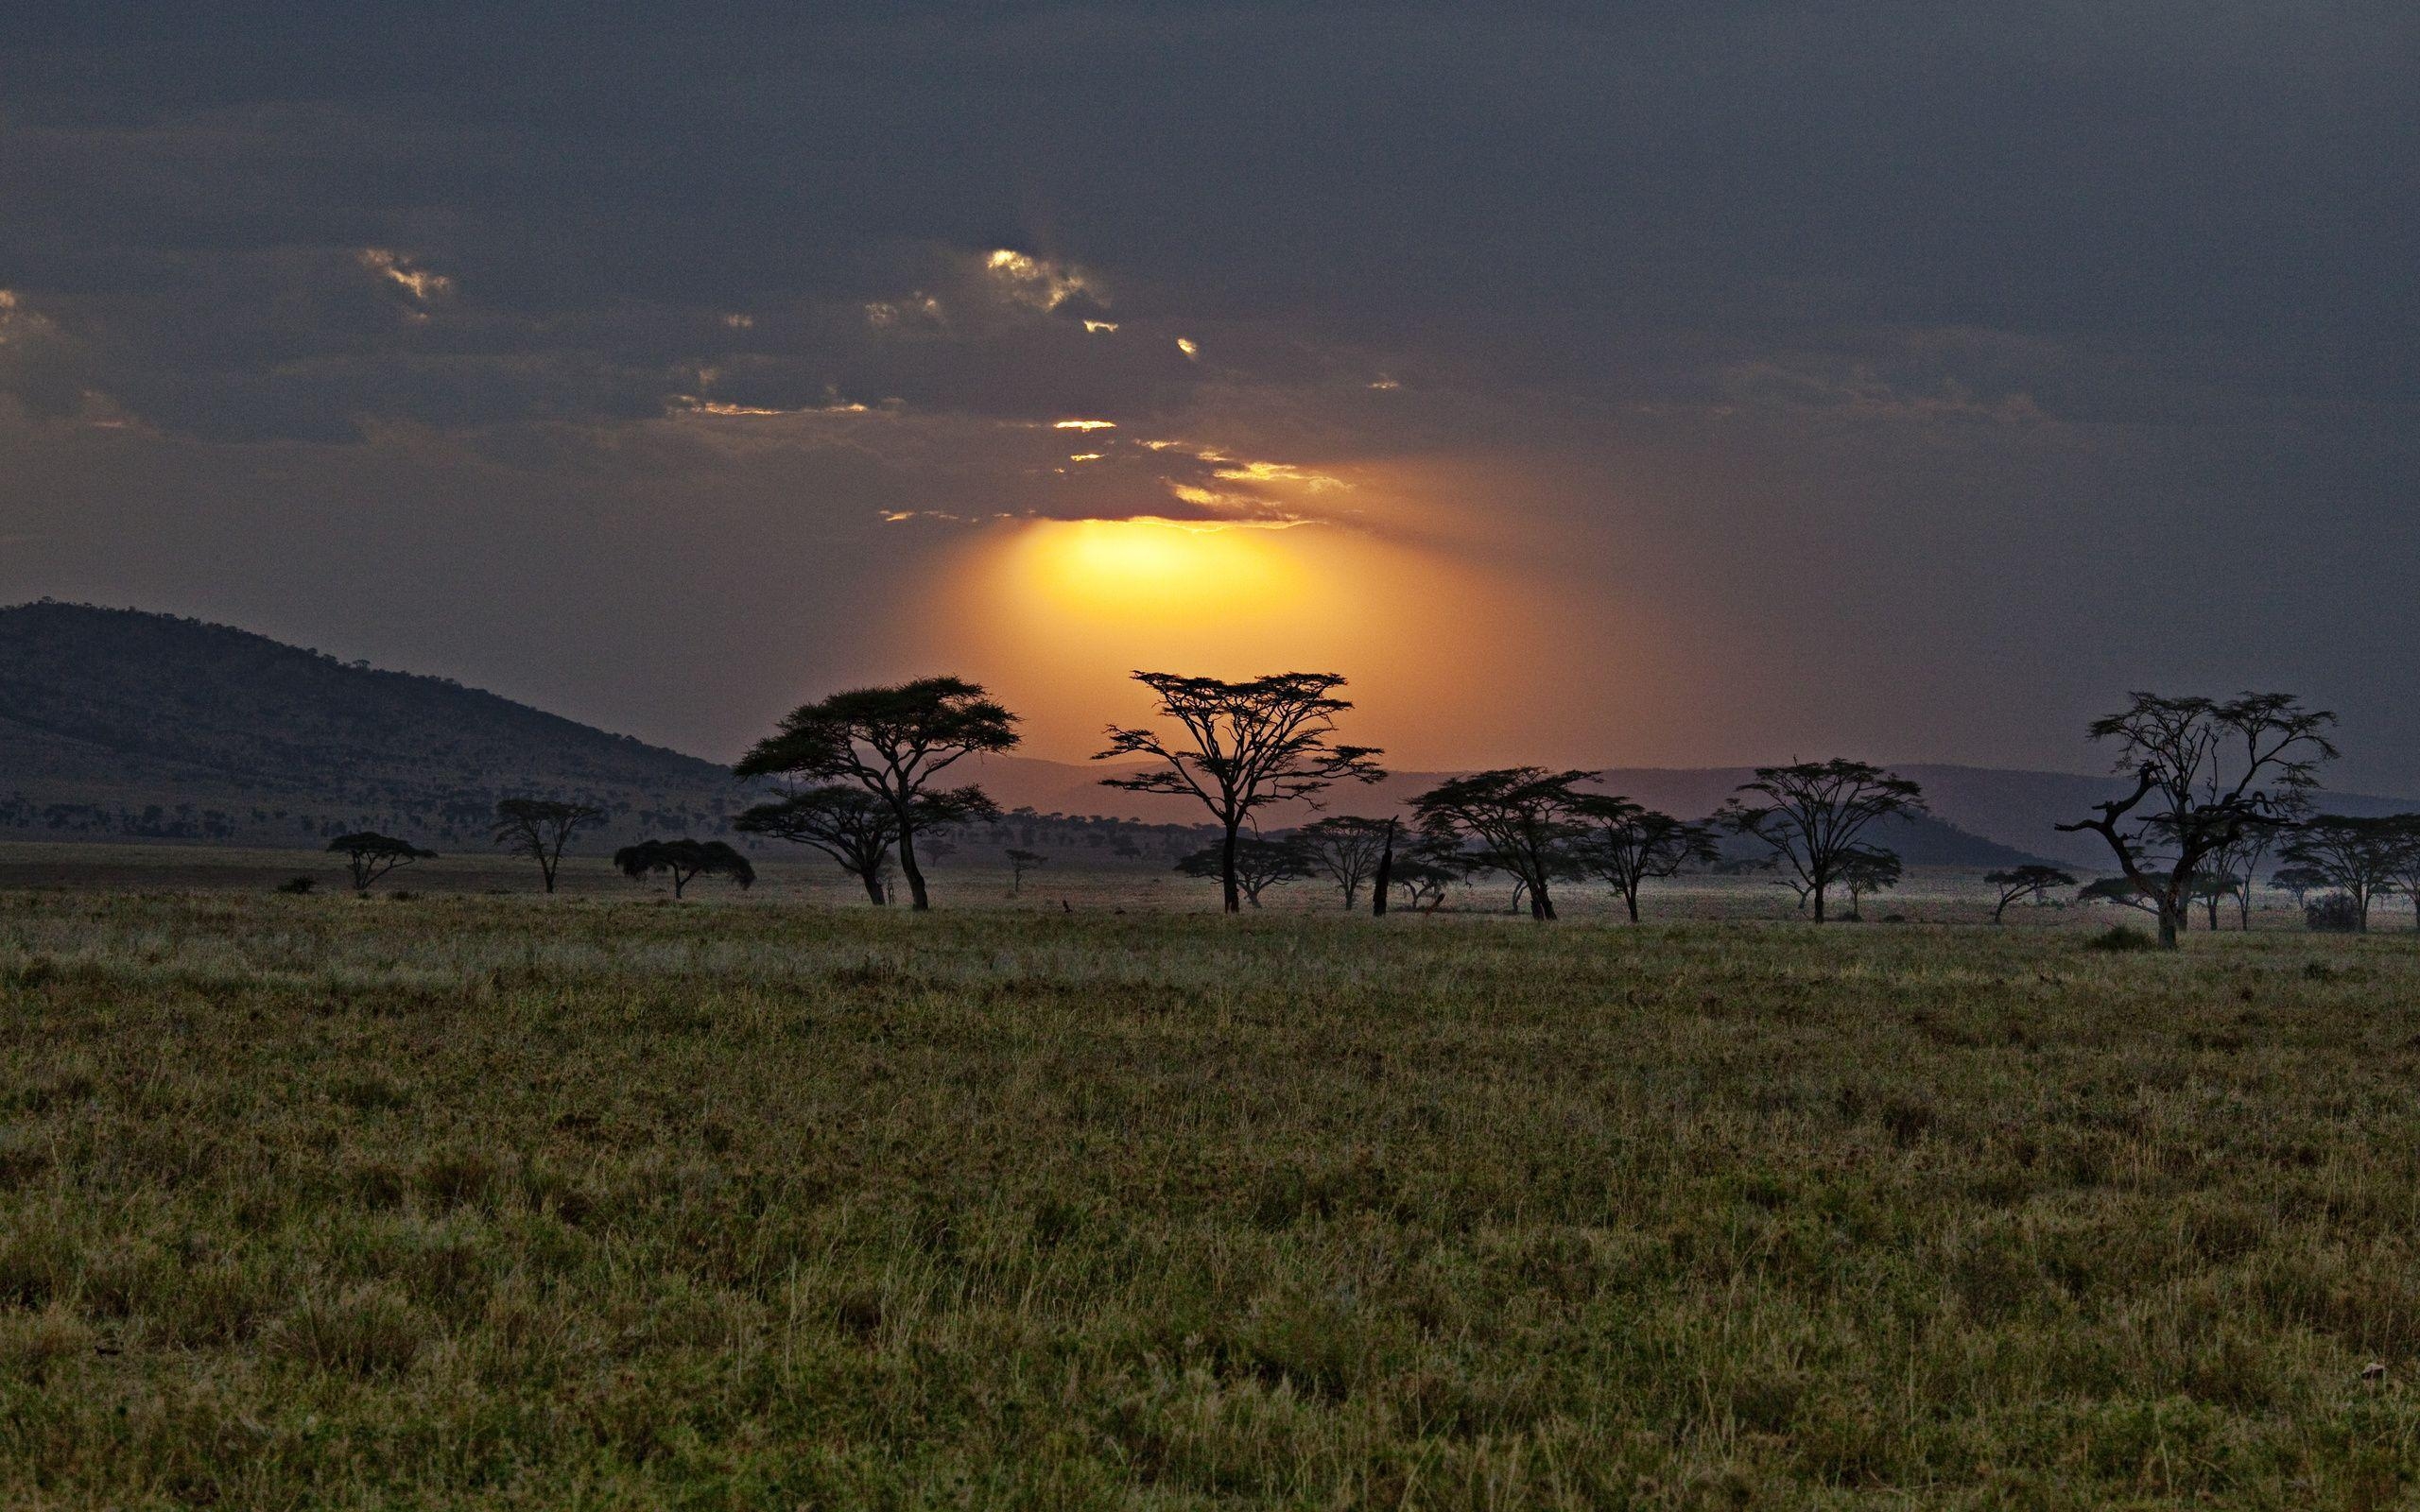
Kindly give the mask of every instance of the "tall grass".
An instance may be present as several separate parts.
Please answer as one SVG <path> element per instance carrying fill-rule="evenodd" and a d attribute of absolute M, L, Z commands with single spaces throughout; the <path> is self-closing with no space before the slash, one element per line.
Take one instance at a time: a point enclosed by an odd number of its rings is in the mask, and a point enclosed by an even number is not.
<path fill-rule="evenodd" d="M 2420 957 L 2408 937 L 2195 936 L 2181 956 L 2088 952 L 2082 931 L 1691 924 L 1542 929 L 1487 919 L 877 914 L 624 902 L 0 895 L 0 1500 L 43 1505 L 2396 1505 L 2420 1460 Z"/>

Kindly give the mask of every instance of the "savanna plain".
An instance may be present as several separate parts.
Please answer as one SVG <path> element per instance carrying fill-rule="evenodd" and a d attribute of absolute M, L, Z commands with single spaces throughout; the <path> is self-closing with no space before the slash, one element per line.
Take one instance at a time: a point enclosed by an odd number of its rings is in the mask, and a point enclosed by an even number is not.
<path fill-rule="evenodd" d="M 798 898 L 330 894 L 126 886 L 0 891 L 0 1503 L 32 1506 L 1032 1507 L 2398 1506 L 2420 1481 L 2420 951 L 2406 927 L 2366 937 L 2195 932 L 2178 955 L 2093 949 L 2096 927 L 2020 907 L 2010 921 L 1834 924 L 1697 917 L 1541 925 L 1475 912 L 1372 919 L 1307 907 L 1240 917 L 1035 900 L 917 916 Z"/>

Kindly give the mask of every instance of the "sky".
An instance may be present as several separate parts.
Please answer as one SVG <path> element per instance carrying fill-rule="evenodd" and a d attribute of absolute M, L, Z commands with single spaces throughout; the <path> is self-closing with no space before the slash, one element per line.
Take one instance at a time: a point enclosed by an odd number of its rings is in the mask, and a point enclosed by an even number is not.
<path fill-rule="evenodd" d="M 473 684 L 700 755 L 731 757 L 792 704 L 839 688 L 945 670 L 979 679 L 1024 716 L 1031 754 L 1077 759 L 1147 709 L 1126 672 L 1337 671 L 1358 702 L 1347 731 L 1409 766 L 1729 765 L 1832 755 L 2098 770 L 2083 727 L 2133 691 L 2292 690 L 2343 716 L 2339 785 L 2420 793 L 2420 11 L 2406 3 L 2074 0 L 1459 4 L 327 5 L 18 7 L 0 25 L 0 600 L 52 596 L 186 613 Z"/>

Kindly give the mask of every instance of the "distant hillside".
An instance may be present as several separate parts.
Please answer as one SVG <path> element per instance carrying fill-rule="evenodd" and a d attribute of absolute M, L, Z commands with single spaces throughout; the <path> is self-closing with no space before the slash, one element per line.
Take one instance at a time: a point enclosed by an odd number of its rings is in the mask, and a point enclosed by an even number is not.
<path fill-rule="evenodd" d="M 376 670 L 237 629 L 159 614 L 45 602 L 0 610 L 0 836 L 310 846 L 349 829 L 378 828 L 440 849 L 483 847 L 495 800 L 520 795 L 573 798 L 606 808 L 613 823 L 586 840 L 592 850 L 651 834 L 718 834 L 753 796 L 721 765 L 579 724 L 441 678 Z M 1990 867 L 2044 857 L 2097 872 L 2107 863 L 2089 842 L 2052 830 L 2120 786 L 2114 778 L 1914 764 L 1898 769 L 1924 784 L 1934 816 L 1879 828 L 1873 837 L 1916 865 Z M 1004 808 L 1033 810 L 1002 827 L 958 837 L 971 852 L 1011 844 L 1155 867 L 1199 843 L 1203 812 L 1190 799 L 1123 793 L 1098 784 L 1114 765 L 1007 756 L 968 765 Z M 1614 768 L 1603 786 L 1685 817 L 1708 815 L 1750 774 L 1745 768 Z M 1337 791 L 1333 812 L 1391 814 L 1446 773 L 1404 771 L 1371 788 Z M 2420 808 L 2419 802 L 2358 795 L 2325 795 L 2323 807 L 2358 815 Z M 1263 822 L 1275 830 L 1315 816 L 1300 803 L 1270 811 Z"/>
<path fill-rule="evenodd" d="M 56 838 L 123 837 L 294 845 L 369 826 L 434 845 L 483 842 L 495 800 L 510 795 L 562 796 L 606 807 L 615 834 L 717 833 L 746 799 L 726 767 L 579 724 L 443 679 L 376 670 L 237 629 L 163 615 L 46 602 L 0 610 L 0 832 Z"/>

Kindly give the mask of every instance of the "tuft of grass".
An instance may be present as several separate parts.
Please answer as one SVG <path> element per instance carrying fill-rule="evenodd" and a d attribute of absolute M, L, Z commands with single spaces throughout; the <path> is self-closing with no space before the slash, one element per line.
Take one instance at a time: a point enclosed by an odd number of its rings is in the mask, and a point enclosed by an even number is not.
<path fill-rule="evenodd" d="M 2156 948 L 2157 941 L 2151 934 L 2129 925 L 2118 924 L 2089 936 L 2083 943 L 2084 949 L 2107 953 L 2130 953 L 2149 951 Z"/>

